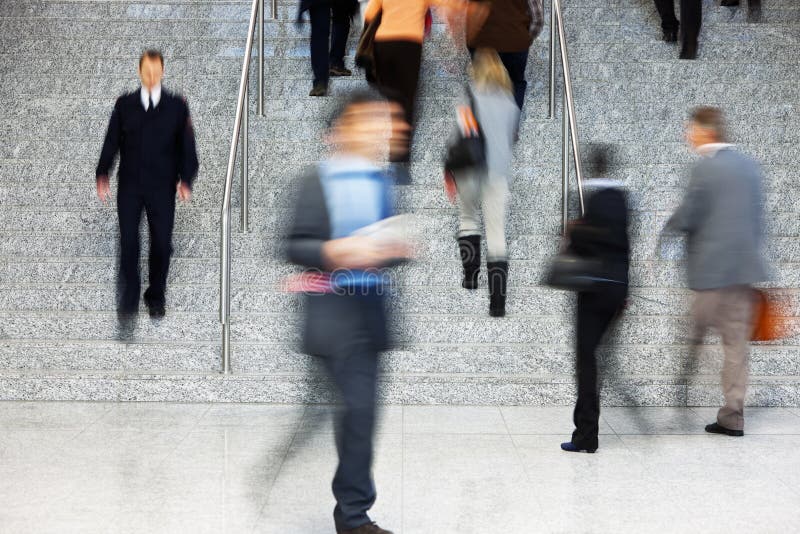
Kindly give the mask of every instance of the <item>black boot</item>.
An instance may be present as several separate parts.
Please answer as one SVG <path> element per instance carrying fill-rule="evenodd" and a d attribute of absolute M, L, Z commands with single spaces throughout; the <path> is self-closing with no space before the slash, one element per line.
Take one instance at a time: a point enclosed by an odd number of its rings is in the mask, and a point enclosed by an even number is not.
<path fill-rule="evenodd" d="M 490 303 L 489 315 L 493 317 L 501 317 L 505 316 L 505 310 L 507 286 L 508 268 L 508 261 L 500 261 L 498 262 L 487 262 L 487 270 L 489 283 Z"/>
<path fill-rule="evenodd" d="M 477 289 L 481 258 L 480 251 L 480 235 L 472 235 L 458 238 L 459 250 L 464 272 L 464 277 L 462 281 L 462 287 L 466 289 Z"/>

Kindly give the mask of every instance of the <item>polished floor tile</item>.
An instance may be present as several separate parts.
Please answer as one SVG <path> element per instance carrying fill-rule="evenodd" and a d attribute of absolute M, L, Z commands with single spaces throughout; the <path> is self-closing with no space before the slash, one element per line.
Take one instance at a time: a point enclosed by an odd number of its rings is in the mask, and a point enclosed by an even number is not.
<path fill-rule="evenodd" d="M 373 476 L 379 496 L 370 513 L 373 520 L 399 534 L 482 534 L 502 532 L 618 534 L 647 532 L 764 533 L 800 531 L 800 417 L 795 409 L 749 408 L 744 438 L 706 434 L 702 428 L 717 411 L 713 408 L 604 408 L 601 423 L 600 446 L 596 454 L 565 453 L 559 447 L 572 431 L 571 407 L 390 406 L 382 407 L 375 442 Z M 0 403 L 0 533 L 132 533 L 333 534 L 331 483 L 337 460 L 333 422 L 336 406 L 222 405 L 178 404 Z M 735 528 L 718 518 L 735 518 Z"/>

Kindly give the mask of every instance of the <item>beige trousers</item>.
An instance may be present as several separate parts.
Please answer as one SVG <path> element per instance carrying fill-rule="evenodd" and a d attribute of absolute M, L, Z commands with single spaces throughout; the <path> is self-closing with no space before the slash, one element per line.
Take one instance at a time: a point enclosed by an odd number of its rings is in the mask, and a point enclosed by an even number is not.
<path fill-rule="evenodd" d="M 748 367 L 749 345 L 753 324 L 754 296 L 752 288 L 748 286 L 733 286 L 717 289 L 696 291 L 692 309 L 694 327 L 692 339 L 693 353 L 696 355 L 708 329 L 713 328 L 721 336 L 724 352 L 724 359 L 721 376 L 722 387 L 724 398 L 724 406 L 718 411 L 717 422 L 724 427 L 735 430 L 744 430 L 744 402 L 749 371 Z"/>

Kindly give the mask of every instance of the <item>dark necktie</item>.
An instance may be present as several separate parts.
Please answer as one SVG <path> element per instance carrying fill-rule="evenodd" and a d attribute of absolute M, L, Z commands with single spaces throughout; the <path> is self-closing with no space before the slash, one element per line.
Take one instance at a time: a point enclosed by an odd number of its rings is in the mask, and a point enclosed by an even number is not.
<path fill-rule="evenodd" d="M 149 112 L 153 111 L 154 109 L 154 104 L 152 99 L 152 95 L 150 95 L 149 98 L 149 106 L 147 110 Z"/>

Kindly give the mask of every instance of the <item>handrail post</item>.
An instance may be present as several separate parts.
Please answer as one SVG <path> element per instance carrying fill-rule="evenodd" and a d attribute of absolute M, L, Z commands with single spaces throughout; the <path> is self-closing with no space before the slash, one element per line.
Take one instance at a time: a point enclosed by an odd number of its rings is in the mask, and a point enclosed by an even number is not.
<path fill-rule="evenodd" d="M 556 18 L 554 1 L 551 0 L 551 6 L 550 37 L 549 58 L 550 62 L 549 79 L 549 91 L 548 114 L 548 119 L 553 119 L 555 115 L 556 101 L 555 103 L 556 95 L 555 83 L 556 69 Z"/>
<path fill-rule="evenodd" d="M 257 12 L 260 0 L 253 0 L 244 54 L 237 99 L 237 104 L 226 172 L 221 213 L 220 258 L 220 298 L 219 315 L 222 326 L 222 373 L 227 374 L 231 372 L 230 322 L 231 292 L 231 206 L 232 190 L 238 144 L 243 118 L 247 111 L 247 88 Z"/>
<path fill-rule="evenodd" d="M 567 50 L 567 43 L 564 30 L 563 15 L 561 11 L 560 0 L 552 0 L 555 14 L 557 18 L 559 42 L 560 42 L 562 64 L 565 96 L 567 106 L 563 113 L 568 114 L 571 139 L 579 196 L 581 215 L 584 215 L 585 211 L 583 188 L 583 177 L 580 159 L 580 151 L 577 128 L 577 120 L 574 105 L 574 98 L 571 80 L 568 55 Z"/>
<path fill-rule="evenodd" d="M 569 146 L 568 139 L 570 134 L 569 129 L 569 123 L 567 109 L 566 92 L 563 101 L 562 134 L 562 234 L 566 236 L 568 223 L 568 207 L 569 189 L 568 185 L 569 175 Z"/>
<path fill-rule="evenodd" d="M 257 114 L 262 117 L 264 116 L 264 0 L 259 0 L 258 21 L 258 103 Z"/>
<path fill-rule="evenodd" d="M 245 87 L 244 98 L 244 110 L 242 118 L 242 134 L 241 157 L 241 201 L 240 224 L 240 231 L 246 234 L 249 230 L 249 100 L 248 102 L 249 91 Z"/>
<path fill-rule="evenodd" d="M 272 3 L 272 12 L 273 20 L 278 20 L 278 0 L 273 0 Z"/>

